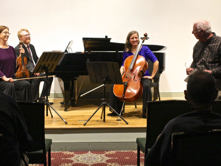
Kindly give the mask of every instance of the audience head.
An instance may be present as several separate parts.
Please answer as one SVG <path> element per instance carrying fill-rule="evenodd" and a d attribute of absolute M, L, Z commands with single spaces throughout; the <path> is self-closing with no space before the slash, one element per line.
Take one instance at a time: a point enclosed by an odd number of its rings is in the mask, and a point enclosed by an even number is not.
<path fill-rule="evenodd" d="M 187 89 L 185 92 L 185 96 L 187 100 L 192 106 L 197 107 L 203 107 L 210 106 L 217 96 L 217 91 L 214 77 L 210 74 L 206 72 L 200 71 L 198 71 L 191 75 L 190 74 L 187 84 Z"/>
<path fill-rule="evenodd" d="M 212 33 L 210 23 L 208 21 L 204 20 L 205 21 L 199 21 L 194 23 L 193 28 L 192 35 L 193 33 L 196 38 L 197 39 L 202 40 L 206 40 L 211 33 Z"/>
<path fill-rule="evenodd" d="M 131 51 L 132 45 L 132 44 L 130 39 L 132 35 L 136 34 L 138 38 L 138 44 L 139 42 L 139 33 L 136 31 L 130 31 L 127 36 L 125 46 L 125 51 Z"/>
<path fill-rule="evenodd" d="M 30 37 L 30 33 L 28 29 L 20 29 L 17 34 L 18 36 L 19 41 L 23 43 L 28 45 L 28 43 L 29 45 L 31 40 Z"/>
<path fill-rule="evenodd" d="M 0 40 L 6 42 L 7 42 L 8 39 L 10 34 L 9 32 L 9 28 L 7 26 L 1 25 L 0 26 Z"/>

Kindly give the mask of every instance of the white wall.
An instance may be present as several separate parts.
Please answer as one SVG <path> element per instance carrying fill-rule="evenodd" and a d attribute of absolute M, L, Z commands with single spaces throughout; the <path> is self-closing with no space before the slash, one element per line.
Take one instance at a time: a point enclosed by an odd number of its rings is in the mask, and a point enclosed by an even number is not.
<path fill-rule="evenodd" d="M 30 29 L 32 37 L 32 42 L 35 46 L 39 57 L 43 51 L 60 50 L 64 50 L 69 40 L 75 41 L 72 47 L 73 51 L 83 51 L 82 37 L 103 37 L 107 35 L 112 38 L 111 42 L 120 42 L 124 43 L 127 33 L 131 30 L 137 30 L 141 33 L 148 32 L 150 39 L 145 43 L 150 44 L 159 44 L 167 46 L 166 53 L 166 69 L 161 77 L 160 92 L 182 92 L 185 88 L 185 82 L 183 81 L 185 77 L 185 62 L 190 62 L 192 57 L 192 49 L 196 40 L 192 34 L 192 25 L 194 21 L 205 19 L 210 21 L 213 29 L 216 33 L 221 35 L 221 23 L 220 19 L 221 13 L 220 11 L 221 1 L 219 0 L 135 0 L 49 0 L 9 0 L 1 2 L 0 18 L 1 24 L 9 26 L 11 34 L 9 44 L 13 46 L 17 45 L 18 41 L 16 34 L 19 29 L 24 27 Z M 59 91 L 56 87 L 55 84 L 52 89 L 52 93 Z"/>

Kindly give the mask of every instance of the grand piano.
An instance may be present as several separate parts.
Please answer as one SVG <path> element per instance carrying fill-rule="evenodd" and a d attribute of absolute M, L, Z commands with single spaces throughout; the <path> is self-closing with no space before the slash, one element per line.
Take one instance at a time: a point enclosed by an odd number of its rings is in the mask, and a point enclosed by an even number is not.
<path fill-rule="evenodd" d="M 76 79 L 81 75 L 88 75 L 87 66 L 86 68 L 86 63 L 90 61 L 109 61 L 118 62 L 120 67 L 121 66 L 122 60 L 122 55 L 124 48 L 124 44 L 120 43 L 110 42 L 111 38 L 108 38 L 106 35 L 105 38 L 83 38 L 84 48 L 84 52 L 69 53 L 65 53 L 65 55 L 62 61 L 56 68 L 54 74 L 58 77 L 62 79 L 64 83 L 64 109 L 66 112 L 68 108 L 77 104 L 78 96 L 76 92 Z M 165 48 L 164 46 L 158 45 L 147 45 L 154 53 L 157 57 L 159 61 L 159 73 L 162 73 L 165 67 L 165 61 L 164 63 L 165 54 L 162 52 L 157 52 Z"/>

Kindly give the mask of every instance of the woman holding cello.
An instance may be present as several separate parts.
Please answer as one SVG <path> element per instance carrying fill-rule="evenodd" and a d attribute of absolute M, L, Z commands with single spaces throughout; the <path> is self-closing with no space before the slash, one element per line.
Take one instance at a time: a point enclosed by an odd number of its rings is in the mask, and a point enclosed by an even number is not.
<path fill-rule="evenodd" d="M 140 79 L 143 91 L 143 106 L 142 111 L 143 109 L 142 116 L 146 118 L 146 110 L 145 105 L 146 101 L 151 101 L 152 97 L 150 85 L 152 81 L 152 80 L 157 72 L 159 63 L 156 57 L 152 52 L 147 46 L 142 46 L 138 48 L 140 42 L 139 37 L 139 35 L 137 31 L 132 31 L 128 33 L 126 40 L 125 46 L 125 50 L 123 53 L 123 60 L 122 65 L 120 69 L 120 72 L 123 77 L 128 72 L 125 66 L 128 66 L 128 58 L 134 57 L 137 52 L 139 56 L 136 60 L 137 61 L 143 60 L 144 62 L 143 61 L 145 67 L 138 74 L 140 77 Z M 123 102 L 117 98 L 115 93 L 114 91 L 111 97 L 110 105 L 119 113 L 120 113 L 122 105 Z M 149 60 L 152 61 L 153 65 L 153 70 L 151 74 L 147 69 L 148 65 L 147 61 Z M 109 116 L 115 116 L 114 112 L 109 114 Z M 114 86 L 114 90 L 116 89 Z M 131 101 L 133 100 L 128 100 Z"/>
<path fill-rule="evenodd" d="M 14 81 L 13 77 L 15 76 L 16 70 L 16 56 L 15 51 L 13 47 L 8 45 L 7 42 L 10 34 L 9 32 L 9 28 L 6 26 L 0 26 L 0 91 L 7 95 L 8 95 L 12 97 L 17 101 L 24 102 L 29 102 L 31 98 L 30 94 L 30 84 L 29 82 L 24 80 L 20 81 Z M 20 93 L 16 93 L 16 91 L 18 92 Z"/>

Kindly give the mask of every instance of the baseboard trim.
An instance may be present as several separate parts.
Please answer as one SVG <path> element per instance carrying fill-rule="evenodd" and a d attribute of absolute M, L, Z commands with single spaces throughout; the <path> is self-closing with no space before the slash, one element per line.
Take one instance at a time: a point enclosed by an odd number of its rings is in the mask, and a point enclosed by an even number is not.
<path fill-rule="evenodd" d="M 162 92 L 160 93 L 161 97 L 166 98 L 177 98 L 175 97 L 179 98 L 183 98 L 184 96 L 184 92 Z"/>
<path fill-rule="evenodd" d="M 54 142 L 52 145 L 52 151 L 82 151 L 105 150 L 136 150 L 137 146 L 136 142 Z"/>

